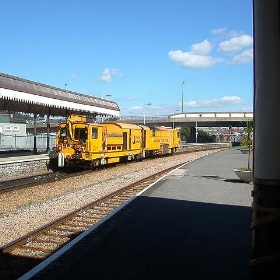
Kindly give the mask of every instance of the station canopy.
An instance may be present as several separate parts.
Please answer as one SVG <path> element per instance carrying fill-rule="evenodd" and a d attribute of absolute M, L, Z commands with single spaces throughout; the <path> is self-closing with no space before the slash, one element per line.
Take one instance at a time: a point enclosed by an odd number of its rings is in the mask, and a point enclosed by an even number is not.
<path fill-rule="evenodd" d="M 94 117 L 98 116 L 119 117 L 120 110 L 116 102 L 113 101 L 86 95 L 66 90 L 17 77 L 2 73 L 0 73 L 0 111 L 13 112 L 30 113 L 35 115 L 62 116 L 66 116 L 73 114 L 85 115 Z"/>

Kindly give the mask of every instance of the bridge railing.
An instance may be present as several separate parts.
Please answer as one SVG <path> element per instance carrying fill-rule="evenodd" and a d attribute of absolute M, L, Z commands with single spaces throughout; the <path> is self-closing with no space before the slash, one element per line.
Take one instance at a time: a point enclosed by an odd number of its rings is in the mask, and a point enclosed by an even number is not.
<path fill-rule="evenodd" d="M 253 112 L 191 112 L 189 113 L 180 113 L 168 115 L 152 116 L 145 116 L 145 121 L 146 120 L 168 120 L 173 119 L 188 118 L 192 119 L 192 118 L 196 119 L 205 118 L 241 118 L 239 119 L 246 118 L 253 119 Z M 122 116 L 121 115 L 120 120 L 143 120 L 144 116 Z"/>

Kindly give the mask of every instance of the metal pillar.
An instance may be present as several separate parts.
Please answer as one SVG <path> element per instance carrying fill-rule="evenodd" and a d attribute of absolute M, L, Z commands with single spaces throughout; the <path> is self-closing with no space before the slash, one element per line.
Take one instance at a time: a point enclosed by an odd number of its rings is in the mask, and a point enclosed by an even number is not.
<path fill-rule="evenodd" d="M 46 152 L 49 153 L 50 149 L 50 124 L 49 119 L 50 115 L 47 115 L 46 123 L 47 127 L 47 145 Z"/>
<path fill-rule="evenodd" d="M 252 193 L 253 199 L 252 207 L 253 215 L 251 227 L 252 231 L 252 257 L 250 262 L 251 274 L 251 279 L 275 279 L 274 273 L 278 273 L 280 262 L 280 156 L 280 152 L 279 148 L 280 138 L 280 115 L 279 111 L 280 97 L 280 29 L 279 25 L 280 19 L 280 0 L 253 0 L 254 47 L 254 122 L 253 179 L 254 184 Z"/>
<path fill-rule="evenodd" d="M 182 90 L 182 114 L 184 111 L 184 85 L 185 81 L 183 81 L 181 82 Z"/>
<path fill-rule="evenodd" d="M 34 114 L 34 141 L 33 154 L 35 155 L 39 154 L 37 152 L 37 144 L 36 139 L 37 141 L 36 136 L 36 126 L 37 114 Z"/>

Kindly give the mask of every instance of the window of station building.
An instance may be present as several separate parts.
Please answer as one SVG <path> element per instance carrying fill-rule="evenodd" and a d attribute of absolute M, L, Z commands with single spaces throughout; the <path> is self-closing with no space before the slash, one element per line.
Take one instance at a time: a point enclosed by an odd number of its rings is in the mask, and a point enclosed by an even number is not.
<path fill-rule="evenodd" d="M 92 128 L 92 139 L 97 139 L 98 137 L 98 129 L 96 128 Z"/>

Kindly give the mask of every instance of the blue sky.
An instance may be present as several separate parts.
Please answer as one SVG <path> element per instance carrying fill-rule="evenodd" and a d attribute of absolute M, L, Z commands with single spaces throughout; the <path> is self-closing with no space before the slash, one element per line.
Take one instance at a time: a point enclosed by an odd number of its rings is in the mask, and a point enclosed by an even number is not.
<path fill-rule="evenodd" d="M 66 88 L 71 91 L 114 100 L 119 104 L 121 116 L 142 115 L 145 108 L 146 116 L 162 116 L 182 111 L 182 91 L 184 103 L 184 112 L 252 111 L 253 95 L 252 0 L 143 0 L 139 1 L 117 0 L 98 1 L 94 0 L 24 0 L 11 0 L 1 2 L 0 57 L 0 72 L 39 82 L 61 88 Z"/>

